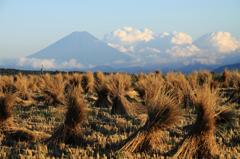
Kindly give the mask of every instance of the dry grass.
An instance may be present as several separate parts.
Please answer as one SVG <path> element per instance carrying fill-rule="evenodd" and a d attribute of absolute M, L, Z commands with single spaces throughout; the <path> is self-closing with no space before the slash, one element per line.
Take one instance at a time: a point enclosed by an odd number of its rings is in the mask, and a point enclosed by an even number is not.
<path fill-rule="evenodd" d="M 125 94 L 126 96 L 127 92 L 132 90 L 131 87 L 131 76 L 130 76 L 126 74 L 122 74 L 116 73 L 118 74 L 113 74 L 109 75 L 109 76 L 105 82 L 103 87 L 109 92 L 112 103 L 112 111 L 111 109 L 112 114 L 127 115 L 133 115 L 133 109 L 136 108 L 135 105 L 132 104 L 126 99 Z"/>
<path fill-rule="evenodd" d="M 212 79 L 213 79 L 212 74 L 208 71 L 204 70 L 202 71 L 194 72 L 189 75 L 188 78 L 190 84 L 192 88 L 198 88 L 200 86 L 207 85 L 205 84 L 211 85 Z"/>
<path fill-rule="evenodd" d="M 214 74 L 196 73 L 186 76 L 180 73 L 171 73 L 167 75 L 156 73 L 134 75 L 118 73 L 110 74 L 97 73 L 94 80 L 94 90 L 85 92 L 82 86 L 82 77 L 87 74 L 74 73 L 30 75 L 10 75 L 6 76 L 0 75 L 0 116 L 1 120 L 0 137 L 0 158 L 170 158 L 174 155 L 185 158 L 201 158 L 205 156 L 216 156 L 229 159 L 240 157 L 240 146 L 238 142 L 240 134 L 239 105 L 237 100 L 227 101 L 231 96 L 233 87 L 238 88 L 238 80 L 239 72 L 227 72 L 225 76 Z M 212 82 L 216 83 L 220 91 L 226 90 L 231 93 L 222 93 L 220 97 L 213 87 Z M 182 115 L 180 108 L 186 106 Z M 64 105 L 60 107 L 52 107 L 60 104 Z M 172 151 L 178 146 L 178 151 Z M 122 153 L 118 153 L 119 147 Z"/>
<path fill-rule="evenodd" d="M 12 94 L 16 92 L 16 88 L 14 84 L 14 77 L 12 76 L 8 76 L 4 75 L 6 76 L 0 76 L 0 91 L 4 94 Z"/>
<path fill-rule="evenodd" d="M 85 93 L 93 93 L 94 89 L 94 84 L 95 84 L 94 80 L 94 76 L 92 72 L 87 72 L 82 78 L 82 88 L 84 89 Z"/>
<path fill-rule="evenodd" d="M 195 105 L 197 109 L 197 117 L 195 122 L 187 135 L 182 143 L 180 148 L 174 156 L 174 158 L 184 158 L 188 159 L 193 158 L 215 158 L 220 156 L 220 149 L 216 141 L 215 135 L 221 125 L 225 123 L 231 123 L 232 115 L 231 111 L 225 107 L 220 107 L 220 99 L 216 90 L 211 90 L 208 85 L 204 85 L 204 86 L 198 89 L 196 95 L 196 100 Z"/>
<path fill-rule="evenodd" d="M 178 103 L 182 105 L 183 105 L 184 108 L 191 106 L 193 106 L 194 97 L 195 95 L 194 90 L 190 85 L 189 81 L 186 78 L 182 73 L 175 73 L 171 72 L 166 75 L 166 79 L 170 84 L 174 90 L 174 92 L 178 99 Z"/>
<path fill-rule="evenodd" d="M 166 152 L 165 143 L 166 135 L 164 131 L 169 128 L 170 128 L 180 120 L 181 114 L 175 98 L 173 97 L 173 93 L 170 91 L 168 89 L 164 82 L 160 83 L 156 79 L 155 83 L 149 83 L 149 88 L 154 86 L 156 91 L 152 92 L 152 88 L 145 90 L 145 103 L 148 110 L 148 118 L 144 126 L 140 128 L 132 135 L 126 140 L 124 144 L 119 151 L 132 152 L 153 151 L 160 150 L 161 154 L 165 150 Z M 153 82 L 152 80 L 148 82 Z"/>
<path fill-rule="evenodd" d="M 112 96 L 116 96 L 120 94 L 123 95 L 128 91 L 131 89 L 131 76 L 127 75 L 129 74 L 125 74 L 115 73 L 117 74 L 113 74 L 109 75 L 107 79 L 104 84 L 105 88 L 107 88 L 111 94 Z"/>
<path fill-rule="evenodd" d="M 15 96 L 11 95 L 8 95 L 0 97 L 0 124 L 1 124 L 0 128 L 3 129 L 9 127 L 13 126 L 12 125 L 13 112 L 14 100 Z"/>
<path fill-rule="evenodd" d="M 146 94 L 146 90 L 148 90 L 148 93 L 154 92 L 158 85 L 161 85 L 162 81 L 164 80 L 161 74 L 139 74 L 138 81 L 137 79 L 136 86 L 136 90 L 139 92 L 140 96 L 140 97 L 144 98 L 145 94 Z"/>
<path fill-rule="evenodd" d="M 68 81 L 65 86 L 65 93 L 69 93 L 73 88 L 78 87 L 78 89 L 81 89 L 79 90 L 82 94 L 84 92 L 81 84 L 82 80 L 82 78 L 83 78 L 81 74 L 73 73 L 75 74 L 70 75 L 72 76 L 69 75 L 66 77 Z"/>
<path fill-rule="evenodd" d="M 105 108 L 103 107 L 108 108 L 112 106 L 112 101 L 110 97 L 110 93 L 108 89 L 103 85 L 96 85 L 95 91 L 96 89 L 97 97 L 98 97 L 95 103 L 95 106 L 98 107 Z"/>
<path fill-rule="evenodd" d="M 223 88 L 227 88 L 225 90 L 228 97 L 229 97 L 227 101 L 232 103 L 236 102 L 240 103 L 240 73 L 236 71 L 229 71 L 225 70 L 223 74 Z"/>
<path fill-rule="evenodd" d="M 100 72 L 96 72 L 96 78 L 95 85 L 99 85 L 97 84 L 102 85 L 105 80 L 105 76 L 104 73 Z"/>
<path fill-rule="evenodd" d="M 65 82 L 61 74 L 58 74 L 54 76 L 52 76 L 48 74 L 47 74 L 43 76 L 43 78 L 45 83 L 44 92 L 46 96 L 46 98 L 45 100 L 48 105 L 55 105 L 53 106 L 60 105 L 64 105 L 65 103 L 64 91 L 65 89 Z"/>
<path fill-rule="evenodd" d="M 112 105 L 112 100 L 110 98 L 110 91 L 106 86 L 106 82 L 107 78 L 105 77 L 103 73 L 99 72 L 97 72 L 96 75 L 95 87 L 95 91 L 97 95 L 97 99 L 95 103 L 96 108 L 97 107 L 106 108 L 110 108 Z"/>
<path fill-rule="evenodd" d="M 33 132 L 24 128 L 19 128 L 13 121 L 13 107 L 15 102 L 15 98 L 17 98 L 13 95 L 6 95 L 5 97 L 1 97 L 0 100 L 0 134 L 1 132 L 4 136 L 5 140 L 4 142 L 13 141 L 34 141 L 42 138 L 42 134 L 37 132 Z"/>
<path fill-rule="evenodd" d="M 81 144 L 82 140 L 82 133 L 83 129 L 80 126 L 84 119 L 86 114 L 85 113 L 86 105 L 84 102 L 84 100 L 81 95 L 78 88 L 74 88 L 69 95 L 67 104 L 68 106 L 64 123 L 57 128 L 53 134 L 47 141 L 47 142 L 52 143 L 57 143 L 61 142 L 71 144 Z"/>
<path fill-rule="evenodd" d="M 228 87 L 232 88 L 230 87 L 235 88 L 239 88 L 240 84 L 240 73 L 237 71 L 231 71 L 225 70 L 223 73 L 223 77 L 224 87 Z"/>
<path fill-rule="evenodd" d="M 23 100 L 31 100 L 31 96 L 32 92 L 30 92 L 34 89 L 28 89 L 31 87 L 29 86 L 31 83 L 28 77 L 26 76 L 22 76 L 24 75 L 20 74 L 15 77 L 16 78 L 14 82 L 15 84 L 16 90 L 17 88 L 18 97 L 19 97 Z"/>
<path fill-rule="evenodd" d="M 111 114 L 123 115 L 130 116 L 137 116 L 146 112 L 145 108 L 139 103 L 133 103 L 129 101 L 128 100 L 126 97 L 118 95 L 118 96 L 115 97 L 112 102 L 113 104 L 111 110 Z"/>

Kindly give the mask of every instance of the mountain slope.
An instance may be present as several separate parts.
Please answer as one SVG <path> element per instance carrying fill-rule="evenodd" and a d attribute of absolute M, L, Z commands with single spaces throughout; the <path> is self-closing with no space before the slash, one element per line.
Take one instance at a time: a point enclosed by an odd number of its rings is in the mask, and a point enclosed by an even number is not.
<path fill-rule="evenodd" d="M 110 47 L 105 43 L 99 40 L 87 32 L 74 32 L 69 35 L 63 38 L 46 48 L 28 57 L 30 58 L 47 59 L 55 59 L 55 60 L 60 62 L 65 61 L 70 59 L 74 59 L 81 63 L 81 64 L 88 65 L 100 65 L 109 64 L 113 63 L 117 61 L 126 61 L 130 59 L 131 58 L 127 55 L 119 52 L 115 49 Z"/>
<path fill-rule="evenodd" d="M 222 72 L 226 69 L 231 70 L 240 70 L 240 63 L 234 63 L 236 64 L 231 64 L 222 66 L 215 69 L 214 68 L 214 72 Z"/>

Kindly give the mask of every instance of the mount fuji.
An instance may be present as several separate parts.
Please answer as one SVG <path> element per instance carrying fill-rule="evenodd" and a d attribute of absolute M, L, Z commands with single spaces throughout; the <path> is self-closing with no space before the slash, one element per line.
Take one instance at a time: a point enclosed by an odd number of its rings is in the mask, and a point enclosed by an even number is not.
<path fill-rule="evenodd" d="M 97 66 L 112 65 L 116 65 L 120 63 L 128 62 L 132 58 L 126 54 L 122 53 L 115 49 L 107 45 L 108 44 L 104 42 L 100 40 L 99 40 L 88 32 L 74 32 L 66 36 L 47 47 L 27 57 L 27 58 L 42 59 L 53 59 L 58 63 L 66 61 L 73 59 L 81 64 L 85 66 Z"/>

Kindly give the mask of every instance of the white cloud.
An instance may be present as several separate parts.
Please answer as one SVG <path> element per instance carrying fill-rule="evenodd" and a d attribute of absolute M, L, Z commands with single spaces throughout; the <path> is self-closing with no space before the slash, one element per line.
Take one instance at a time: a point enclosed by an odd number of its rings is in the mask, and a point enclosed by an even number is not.
<path fill-rule="evenodd" d="M 154 34 L 151 30 L 146 28 L 142 30 L 137 29 L 132 27 L 124 27 L 120 29 L 118 29 L 109 34 L 105 35 L 104 41 L 110 41 L 110 43 L 117 43 L 132 44 L 138 42 L 144 41 L 145 42 L 152 40 L 154 38 Z"/>
<path fill-rule="evenodd" d="M 189 35 L 183 32 L 174 32 L 170 33 L 164 32 L 157 35 L 156 36 L 154 47 L 159 47 L 160 51 L 161 50 L 170 56 L 174 57 L 172 58 L 181 57 L 188 57 L 193 56 L 199 53 L 200 51 L 200 49 L 196 46 L 192 44 L 192 37 Z"/>
<path fill-rule="evenodd" d="M 47 69 L 51 69 L 56 68 L 56 64 L 54 59 L 40 59 L 32 58 L 28 58 L 22 57 L 24 58 L 20 58 L 18 61 L 17 65 L 22 67 L 25 66 L 29 66 L 33 68 L 41 68 L 43 67 Z"/>
<path fill-rule="evenodd" d="M 74 59 L 70 59 L 70 60 L 63 62 L 60 67 L 67 68 L 80 68 L 85 67 L 80 63 L 76 61 L 78 60 Z"/>
<path fill-rule="evenodd" d="M 202 64 L 216 64 L 217 63 L 217 59 L 214 57 L 211 58 L 207 57 L 198 57 L 200 58 L 196 58 L 192 59 L 192 63 L 197 63 L 195 62 Z"/>
<path fill-rule="evenodd" d="M 146 62 L 150 62 L 158 60 L 167 59 L 169 62 L 174 61 L 180 61 L 179 57 L 184 61 L 188 60 L 192 61 L 189 63 L 196 62 L 206 64 L 210 64 L 217 63 L 217 61 L 222 60 L 225 56 L 229 54 L 236 53 L 240 50 L 240 41 L 235 38 L 228 32 L 215 32 L 204 36 L 194 41 L 191 36 L 186 33 L 182 32 L 171 32 L 155 33 L 148 29 L 141 30 L 131 27 L 124 27 L 106 35 L 105 39 L 111 47 L 115 48 L 121 52 L 127 53 L 131 53 L 132 56 Z"/>
<path fill-rule="evenodd" d="M 142 52 L 155 53 L 153 54 L 157 53 L 157 54 L 161 52 L 159 49 L 150 47 L 146 47 L 146 48 L 139 49 L 139 52 Z"/>
<path fill-rule="evenodd" d="M 132 27 L 124 27 L 119 29 L 118 29 L 110 33 L 105 35 L 104 39 L 108 44 L 111 47 L 115 48 L 121 52 L 126 53 L 134 53 L 136 54 L 145 52 L 148 53 L 160 53 L 160 49 L 163 54 L 166 50 L 171 48 L 177 45 L 190 45 L 189 47 L 184 46 L 186 51 L 186 49 L 191 49 L 190 46 L 192 46 L 192 37 L 189 35 L 183 32 L 175 32 L 171 33 L 165 32 L 158 34 L 155 33 L 149 29 L 140 30 Z M 174 51 L 175 47 L 171 50 Z"/>
<path fill-rule="evenodd" d="M 162 38 L 167 37 L 171 34 L 167 32 L 162 32 L 164 33 L 160 33 L 158 36 Z"/>
<path fill-rule="evenodd" d="M 135 50 L 134 46 L 125 46 L 118 44 L 108 43 L 108 47 L 109 46 L 118 50 L 121 52 L 126 53 L 130 53 L 135 51 Z"/>
<path fill-rule="evenodd" d="M 217 52 L 223 54 L 229 54 L 234 52 L 240 49 L 240 41 L 239 41 L 230 34 L 232 33 L 226 32 L 213 32 L 213 33 L 205 35 L 196 41 L 196 45 L 205 50 L 207 50 Z"/>
<path fill-rule="evenodd" d="M 74 68 L 84 68 L 84 66 L 75 59 L 70 59 L 66 61 L 58 62 L 54 59 L 45 59 L 31 58 L 23 57 L 17 60 L 17 66 L 21 67 L 37 69 L 43 68 L 46 69 L 51 69 Z"/>
<path fill-rule="evenodd" d="M 168 49 L 172 47 L 172 46 L 179 45 L 191 45 L 192 43 L 192 37 L 186 33 L 182 32 L 174 32 L 170 33 L 166 32 L 162 32 L 164 33 L 155 34 L 155 39 L 152 41 L 155 41 L 156 48 L 158 46 L 162 47 L 159 49 Z"/>
<path fill-rule="evenodd" d="M 108 44 L 109 46 L 114 48 L 124 53 L 129 53 L 136 58 L 140 59 L 147 62 L 157 61 L 167 58 L 170 62 L 171 58 L 182 57 L 182 58 L 187 57 L 193 56 L 199 52 L 199 48 L 192 44 L 192 37 L 184 32 L 173 32 L 171 33 L 165 32 L 157 34 L 152 31 L 148 29 L 141 30 L 131 27 L 123 27 L 125 28 L 118 29 L 106 35 L 104 39 Z"/>
<path fill-rule="evenodd" d="M 176 31 L 174 34 L 173 32 L 173 35 L 171 39 L 171 42 L 174 44 L 179 45 L 192 44 L 192 37 L 189 35 L 185 33 L 181 32 L 177 33 Z"/>
<path fill-rule="evenodd" d="M 174 46 L 171 48 L 165 51 L 170 54 L 174 57 L 188 57 L 196 55 L 198 52 L 199 54 L 200 49 L 194 45 L 188 45 L 184 46 Z"/>

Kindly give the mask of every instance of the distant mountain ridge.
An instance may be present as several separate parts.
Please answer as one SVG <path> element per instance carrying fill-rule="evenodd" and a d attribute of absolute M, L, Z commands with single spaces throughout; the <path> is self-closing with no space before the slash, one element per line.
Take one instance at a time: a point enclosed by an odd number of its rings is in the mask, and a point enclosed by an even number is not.
<path fill-rule="evenodd" d="M 57 41 L 45 48 L 33 54 L 22 59 L 14 59 L 4 63 L 0 58 L 0 67 L 6 68 L 14 68 L 26 70 L 39 70 L 42 68 L 46 70 L 73 71 L 86 71 L 88 70 L 93 71 L 116 72 L 129 72 L 133 73 L 138 72 L 147 72 L 159 70 L 162 72 L 179 71 L 186 73 L 199 70 L 206 70 L 220 72 L 225 69 L 240 68 L 239 64 L 240 56 L 237 52 L 218 59 L 218 61 L 211 63 L 205 62 L 191 61 L 191 58 L 185 58 L 177 57 L 171 61 L 167 58 L 171 58 L 171 54 L 161 51 L 161 47 L 170 49 L 169 39 L 166 41 L 161 42 L 161 39 L 156 39 L 152 40 L 147 43 L 141 43 L 144 47 L 148 48 L 146 52 L 141 52 L 141 48 L 135 55 L 131 52 L 120 52 L 119 49 L 113 47 L 105 41 L 98 39 L 86 31 L 81 32 L 73 32 Z M 157 48 L 160 50 L 151 50 L 151 48 Z M 183 49 L 183 51 L 189 51 L 184 49 Z"/>
<path fill-rule="evenodd" d="M 85 32 L 74 32 L 67 36 L 61 39 L 47 47 L 27 57 L 29 58 L 46 59 L 54 59 L 59 62 L 66 61 L 72 59 L 74 59 L 84 65 L 100 65 L 113 64 L 114 62 L 125 61 L 130 60 L 130 57 L 126 54 L 124 54 L 113 48 L 108 46 L 108 45 L 87 32 L 83 31 Z"/>
<path fill-rule="evenodd" d="M 240 63 L 234 63 L 236 64 L 232 64 L 221 66 L 213 70 L 215 72 L 223 72 L 225 69 L 230 70 L 240 70 Z"/>

